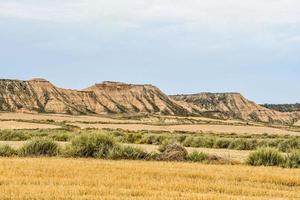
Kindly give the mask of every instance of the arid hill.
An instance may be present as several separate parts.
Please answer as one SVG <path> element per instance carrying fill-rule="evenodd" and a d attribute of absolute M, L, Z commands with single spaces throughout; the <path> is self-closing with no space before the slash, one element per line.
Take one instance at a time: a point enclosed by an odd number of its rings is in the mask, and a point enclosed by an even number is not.
<path fill-rule="evenodd" d="M 161 91 L 157 87 L 150 85 L 138 85 L 115 82 L 105 82 L 95 85 L 83 90 L 74 90 L 58 88 L 48 81 L 43 79 L 34 79 L 29 81 L 11 80 L 0 80 L 0 110 L 14 112 L 33 112 L 56 113 L 81 114 L 112 114 L 116 113 L 135 114 L 152 114 L 169 115 L 186 116 L 186 115 L 211 117 L 225 119 L 239 119 L 243 120 L 293 124 L 300 116 L 295 114 L 275 111 L 258 105 L 246 99 L 241 95 L 237 93 L 221 93 L 217 94 L 211 93 L 204 93 L 192 95 L 186 95 L 168 96 Z"/>
<path fill-rule="evenodd" d="M 238 93 L 199 93 L 201 94 L 183 95 L 179 95 L 169 96 L 173 99 L 180 102 L 185 102 L 192 106 L 194 112 L 201 113 L 202 116 L 217 118 L 226 119 L 239 119 L 249 121 L 255 121 L 277 123 L 285 123 L 292 124 L 297 121 L 297 116 L 291 113 L 286 113 L 280 112 L 263 107 L 253 102 L 248 100 Z"/>
<path fill-rule="evenodd" d="M 175 102 L 157 88 L 151 85 L 136 85 L 113 82 L 104 82 L 100 84 L 97 84 L 82 91 L 63 89 L 56 87 L 48 81 L 43 79 L 34 79 L 29 81 L 9 80 L 0 80 L 0 110 L 5 111 L 20 112 L 24 111 L 29 112 L 65 113 L 74 114 L 93 114 L 122 113 L 152 113 L 174 115 L 185 115 L 189 114 L 187 110 Z"/>
<path fill-rule="evenodd" d="M 270 109 L 282 112 L 300 112 L 300 103 L 295 103 L 297 104 L 266 104 L 260 105 L 269 109 Z"/>

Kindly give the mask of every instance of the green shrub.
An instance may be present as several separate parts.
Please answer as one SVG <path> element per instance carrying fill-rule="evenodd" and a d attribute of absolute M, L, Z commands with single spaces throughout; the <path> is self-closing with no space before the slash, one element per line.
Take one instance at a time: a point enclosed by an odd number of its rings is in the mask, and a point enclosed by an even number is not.
<path fill-rule="evenodd" d="M 294 150 L 286 156 L 286 158 L 285 167 L 294 168 L 300 168 L 300 150 Z"/>
<path fill-rule="evenodd" d="M 3 157 L 8 157 L 12 156 L 17 155 L 17 151 L 11 147 L 7 145 L 1 145 L 0 148 L 0 156 Z"/>
<path fill-rule="evenodd" d="M 4 131 L 0 131 L 0 140 L 3 141 L 23 141 L 27 140 L 31 138 L 31 135 L 29 134 L 24 133 L 19 131 L 11 130 L 2 130 Z"/>
<path fill-rule="evenodd" d="M 227 149 L 229 146 L 231 142 L 231 139 L 221 138 L 220 138 L 216 140 L 214 144 L 214 148 L 222 148 Z"/>
<path fill-rule="evenodd" d="M 186 137 L 182 144 L 183 144 L 183 146 L 187 147 L 191 147 L 192 143 L 193 143 L 194 137 L 193 136 L 189 136 L 187 137 Z"/>
<path fill-rule="evenodd" d="M 187 135 L 179 135 L 176 139 L 179 143 L 183 143 L 187 137 Z"/>
<path fill-rule="evenodd" d="M 51 140 L 45 139 L 37 139 L 30 141 L 22 147 L 19 151 L 19 155 L 22 156 L 55 156 L 59 154 L 59 148 L 58 144 Z"/>
<path fill-rule="evenodd" d="M 298 139 L 287 139 L 289 140 L 285 140 L 279 143 L 278 145 L 278 149 L 284 152 L 290 152 L 295 149 L 300 149 L 300 140 Z"/>
<path fill-rule="evenodd" d="M 55 141 L 60 141 L 65 142 L 70 140 L 71 136 L 70 134 L 66 133 L 55 133 L 57 134 L 52 134 L 48 136 L 49 138 Z"/>
<path fill-rule="evenodd" d="M 228 148 L 230 149 L 243 150 L 249 150 L 256 149 L 257 145 L 257 141 L 256 140 L 244 139 L 235 139 L 234 141 L 233 139 Z"/>
<path fill-rule="evenodd" d="M 116 146 L 109 150 L 107 157 L 108 159 L 112 159 L 116 160 L 118 159 L 133 160 L 137 160 L 146 159 L 148 154 L 142 150 L 138 148 L 133 147 L 125 145 L 116 145 Z"/>
<path fill-rule="evenodd" d="M 115 140 L 112 136 L 103 134 L 88 134 L 84 135 L 80 135 L 76 137 L 71 141 L 71 145 L 67 148 L 67 153 L 65 154 L 69 156 L 80 157 L 92 157 L 105 158 L 110 150 L 116 146 L 116 144 Z"/>
<path fill-rule="evenodd" d="M 125 141 L 128 143 L 140 143 L 140 141 L 142 138 L 142 134 L 140 133 L 130 133 L 126 135 L 126 137 Z"/>
<path fill-rule="evenodd" d="M 205 153 L 201 152 L 200 152 L 195 151 L 191 153 L 186 156 L 186 160 L 193 162 L 203 162 L 208 160 L 209 159 L 209 155 Z"/>
<path fill-rule="evenodd" d="M 141 144 L 150 144 L 157 145 L 161 144 L 162 141 L 166 139 L 166 136 L 162 135 L 154 134 L 144 134 L 141 140 L 140 141 Z"/>
<path fill-rule="evenodd" d="M 283 164 L 284 162 L 284 157 L 277 149 L 271 148 L 261 148 L 250 154 L 247 160 L 247 164 L 255 166 L 261 166 L 259 165 L 270 166 L 279 166 Z"/>
<path fill-rule="evenodd" d="M 192 142 L 191 145 L 191 147 L 200 147 L 211 148 L 213 147 L 215 142 L 214 139 L 215 138 L 207 137 L 195 137 Z"/>

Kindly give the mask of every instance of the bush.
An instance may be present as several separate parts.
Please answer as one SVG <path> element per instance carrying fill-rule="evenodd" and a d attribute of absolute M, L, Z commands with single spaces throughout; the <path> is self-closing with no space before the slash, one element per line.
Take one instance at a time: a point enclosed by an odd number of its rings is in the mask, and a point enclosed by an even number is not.
<path fill-rule="evenodd" d="M 4 130 L 0 132 L 0 140 L 3 141 L 23 141 L 27 140 L 31 138 L 31 135 L 30 134 L 26 134 L 22 132 L 18 131 L 10 130 Z"/>
<path fill-rule="evenodd" d="M 186 156 L 186 160 L 193 162 L 200 162 L 207 161 L 209 159 L 209 155 L 205 153 L 201 152 L 200 152 L 195 151 L 191 153 Z"/>
<path fill-rule="evenodd" d="M 85 135 L 80 135 L 76 137 L 72 140 L 71 144 L 68 148 L 66 153 L 68 156 L 81 157 L 92 157 L 105 158 L 110 150 L 116 146 L 116 144 L 115 139 L 111 136 L 103 134 L 87 134 Z"/>
<path fill-rule="evenodd" d="M 142 134 L 140 133 L 130 133 L 126 135 L 126 137 L 125 141 L 129 143 L 139 143 L 142 138 Z"/>
<path fill-rule="evenodd" d="M 59 146 L 54 141 L 46 139 L 36 139 L 34 140 L 33 140 L 24 145 L 19 151 L 19 155 L 22 156 L 55 156 L 59 154 Z"/>
<path fill-rule="evenodd" d="M 8 157 L 12 156 L 17 155 L 17 151 L 11 147 L 7 145 L 1 145 L 0 148 L 0 156 L 3 157 Z"/>
<path fill-rule="evenodd" d="M 70 140 L 71 136 L 70 134 L 66 133 L 58 133 L 50 135 L 49 134 L 49 138 L 55 141 L 60 141 L 65 142 Z"/>
<path fill-rule="evenodd" d="M 247 164 L 254 166 L 261 166 L 259 165 L 268 166 L 279 166 L 283 164 L 284 162 L 284 157 L 277 149 L 271 148 L 261 148 L 263 149 L 259 149 L 254 152 L 250 154 L 247 160 Z"/>
<path fill-rule="evenodd" d="M 195 137 L 191 144 L 191 147 L 200 147 L 211 148 L 213 147 L 215 142 L 214 139 L 215 138 L 205 137 Z"/>
<path fill-rule="evenodd" d="M 183 144 L 183 146 L 187 147 L 191 147 L 192 143 L 193 143 L 194 137 L 190 136 L 189 136 L 187 137 L 186 137 L 182 144 Z"/>
<path fill-rule="evenodd" d="M 146 159 L 148 154 L 142 150 L 138 148 L 133 147 L 125 145 L 117 145 L 111 149 L 108 153 L 107 158 L 110 159 L 115 159 L 113 160 L 121 159 L 138 160 L 142 159 Z"/>
<path fill-rule="evenodd" d="M 257 145 L 257 141 L 256 140 L 244 139 L 235 139 L 237 140 L 233 140 L 230 144 L 228 148 L 230 149 L 243 150 L 251 150 L 256 149 Z"/>
<path fill-rule="evenodd" d="M 300 150 L 295 150 L 293 151 L 289 154 L 288 154 L 286 158 L 285 167 L 294 168 L 300 168 Z"/>
<path fill-rule="evenodd" d="M 300 140 L 298 139 L 287 139 L 289 140 L 285 140 L 279 143 L 278 145 L 278 149 L 284 152 L 290 152 L 294 149 L 300 149 Z"/>
<path fill-rule="evenodd" d="M 231 139 L 225 139 L 227 138 L 223 139 L 225 138 L 221 138 L 219 139 L 218 139 L 215 141 L 214 148 L 226 148 L 224 149 L 228 148 L 231 142 Z"/>

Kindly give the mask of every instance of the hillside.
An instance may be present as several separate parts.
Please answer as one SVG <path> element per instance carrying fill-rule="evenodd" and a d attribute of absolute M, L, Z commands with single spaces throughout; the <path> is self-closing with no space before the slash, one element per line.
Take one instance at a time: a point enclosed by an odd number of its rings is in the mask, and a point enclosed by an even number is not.
<path fill-rule="evenodd" d="M 260 105 L 269 109 L 270 109 L 282 112 L 300 112 L 300 103 L 295 103 L 297 104 L 266 104 Z"/>
<path fill-rule="evenodd" d="M 174 100 L 179 101 L 183 101 L 193 106 L 193 111 L 199 113 L 204 116 L 209 117 L 225 119 L 238 119 L 250 121 L 256 121 L 276 123 L 284 123 L 293 124 L 296 120 L 297 117 L 290 113 L 284 113 L 268 109 L 248 100 L 238 93 L 199 93 L 201 94 L 185 95 L 177 95 L 171 96 Z"/>
<path fill-rule="evenodd" d="M 255 121 L 293 124 L 300 115 L 275 111 L 261 106 L 247 100 L 241 95 L 237 93 L 204 93 L 192 95 L 186 95 L 168 96 L 153 85 L 138 85 L 115 82 L 105 82 L 91 86 L 83 90 L 74 90 L 59 88 L 48 81 L 43 79 L 34 79 L 29 81 L 11 80 L 2 79 L 0 82 L 0 111 L 21 112 L 62 113 L 73 114 L 114 114 L 118 113 L 133 114 L 148 114 L 171 115 L 184 116 L 189 115 L 210 117 L 224 119 L 238 119 L 250 121 Z"/>
<path fill-rule="evenodd" d="M 33 112 L 62 113 L 75 114 L 96 114 L 119 113 L 151 113 L 175 115 L 179 115 L 188 114 L 188 111 L 181 106 L 177 104 L 157 88 L 151 85 L 136 85 L 112 82 L 104 82 L 93 86 L 81 91 L 75 90 L 64 89 L 56 87 L 48 81 L 43 79 L 34 79 L 29 81 L 9 80 L 0 80 L 0 111 Z"/>

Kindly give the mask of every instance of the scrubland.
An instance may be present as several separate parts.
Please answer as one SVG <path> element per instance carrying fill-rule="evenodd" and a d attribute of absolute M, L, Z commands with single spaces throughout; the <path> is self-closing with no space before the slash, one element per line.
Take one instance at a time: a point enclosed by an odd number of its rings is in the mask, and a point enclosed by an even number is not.
<path fill-rule="evenodd" d="M 300 161 L 300 136 L 299 127 L 274 126 L 263 124 L 244 123 L 239 121 L 209 120 L 205 118 L 150 117 L 146 118 L 135 117 L 125 118 L 124 116 L 114 117 L 51 115 L 0 113 L 0 160 L 0 199 L 79 199 L 213 199 L 300 199 Z M 170 144 L 176 144 L 186 149 L 187 154 L 181 161 L 158 161 L 159 155 L 163 154 L 163 149 Z"/>

